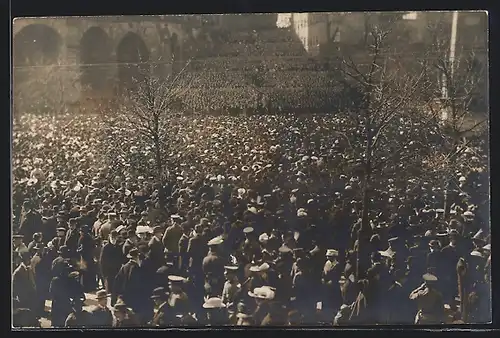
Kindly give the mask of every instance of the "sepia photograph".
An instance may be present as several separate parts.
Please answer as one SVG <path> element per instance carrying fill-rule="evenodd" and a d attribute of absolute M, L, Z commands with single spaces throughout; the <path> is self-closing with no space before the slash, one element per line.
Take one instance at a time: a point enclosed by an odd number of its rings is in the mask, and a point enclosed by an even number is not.
<path fill-rule="evenodd" d="M 380 325 L 431 325 L 486 324 L 492 322 L 489 145 L 488 15 L 487 11 L 411 11 L 407 12 L 337 12 L 123 16 L 22 17 L 12 20 L 11 201 L 11 243 L 12 329 L 208 328 L 213 327 L 354 327 Z"/>

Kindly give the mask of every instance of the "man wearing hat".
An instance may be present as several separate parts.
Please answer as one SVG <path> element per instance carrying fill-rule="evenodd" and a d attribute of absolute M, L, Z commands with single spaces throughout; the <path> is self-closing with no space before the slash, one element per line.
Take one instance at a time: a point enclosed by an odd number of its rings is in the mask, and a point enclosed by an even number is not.
<path fill-rule="evenodd" d="M 132 248 L 126 257 L 130 260 L 120 268 L 115 280 L 115 291 L 137 314 L 141 323 L 146 323 L 150 318 L 144 318 L 141 312 L 145 303 L 143 299 L 147 299 L 149 295 L 146 294 L 147 290 L 144 286 L 144 275 L 141 269 L 142 261 L 139 250 L 136 248 Z"/>
<path fill-rule="evenodd" d="M 163 231 L 162 227 L 156 225 L 153 229 L 153 236 L 148 244 L 149 250 L 149 257 L 151 260 L 155 270 L 161 267 L 164 263 L 164 249 L 162 241 Z"/>
<path fill-rule="evenodd" d="M 256 324 L 253 320 L 253 315 L 248 307 L 245 302 L 239 302 L 237 306 L 236 318 L 237 318 L 236 326 L 252 326 Z"/>
<path fill-rule="evenodd" d="M 42 218 L 40 214 L 33 208 L 33 203 L 29 201 L 25 201 L 23 204 L 23 209 L 21 213 L 20 221 L 19 234 L 23 235 L 27 239 L 32 238 L 34 233 L 41 231 L 42 227 Z"/>
<path fill-rule="evenodd" d="M 163 287 L 159 287 L 154 289 L 151 298 L 154 302 L 157 308 L 157 312 L 154 315 L 151 324 L 154 327 L 167 327 L 173 324 L 170 308 L 169 310 L 169 304 L 167 303 L 168 297 L 166 291 Z"/>
<path fill-rule="evenodd" d="M 35 312 L 37 311 L 36 304 L 37 297 L 35 276 L 30 264 L 31 260 L 31 256 L 29 252 L 19 253 L 21 262 L 19 265 L 14 271 L 12 275 L 12 281 L 13 297 L 16 301 L 15 303 L 17 308 L 27 308 Z"/>
<path fill-rule="evenodd" d="M 170 293 L 167 300 L 170 310 L 173 315 L 186 315 L 190 310 L 190 304 L 188 295 L 183 291 L 183 286 L 186 281 L 186 279 L 180 276 L 170 275 L 169 277 L 168 275 Z"/>
<path fill-rule="evenodd" d="M 111 295 L 104 290 L 99 290 L 96 294 L 96 299 L 98 304 L 90 310 L 91 315 L 90 322 L 89 326 L 94 327 L 107 328 L 112 327 L 113 323 L 113 316 L 111 311 L 108 307 L 108 300 Z"/>
<path fill-rule="evenodd" d="M 119 298 L 113 308 L 114 315 L 113 328 L 133 328 L 138 326 L 141 324 L 137 316 L 132 309 L 130 309 L 123 299 Z"/>
<path fill-rule="evenodd" d="M 56 250 L 59 250 L 60 247 L 64 245 L 66 234 L 66 228 L 62 227 L 59 227 L 55 230 L 57 230 L 56 235 L 57 236 L 52 239 L 52 242 Z"/>
<path fill-rule="evenodd" d="M 238 270 L 238 266 L 230 265 L 232 266 L 224 266 L 225 272 L 224 270 L 224 275 L 226 279 L 223 289 L 222 294 L 222 302 L 226 304 L 232 304 L 236 301 L 235 297 L 239 294 L 241 289 L 241 285 L 238 280 L 237 274 L 236 274 Z"/>
<path fill-rule="evenodd" d="M 185 222 L 181 225 L 182 227 L 182 234 L 179 240 L 178 247 L 179 247 L 178 252 L 179 250 L 180 270 L 183 271 L 187 271 L 189 267 L 189 258 L 187 250 L 188 249 L 189 241 L 190 237 L 189 236 L 192 230 L 192 229 L 189 222 Z"/>
<path fill-rule="evenodd" d="M 418 288 L 411 292 L 409 298 L 417 302 L 418 310 L 415 320 L 415 324 L 425 324 L 429 325 L 436 324 L 440 324 L 444 323 L 444 304 L 442 294 L 435 288 L 438 278 L 434 275 L 428 273 L 423 275 L 424 283 Z"/>
<path fill-rule="evenodd" d="M 42 217 L 42 228 L 41 230 L 42 234 L 42 239 L 47 240 L 51 239 L 56 236 L 56 230 L 58 226 L 54 208 L 47 208 L 43 216 Z"/>
<path fill-rule="evenodd" d="M 275 291 L 267 286 L 261 286 L 263 287 L 258 287 L 252 290 L 253 291 L 248 291 L 248 296 L 254 299 L 256 304 L 256 308 L 253 314 L 254 322 L 258 325 L 260 325 L 264 319 L 268 314 L 270 310 L 270 301 L 275 300 Z"/>
<path fill-rule="evenodd" d="M 57 276 L 61 270 L 61 269 L 67 265 L 69 261 L 71 256 L 71 252 L 67 246 L 63 245 L 64 246 L 61 246 L 57 252 L 60 255 L 52 261 L 51 267 L 52 273 L 53 276 Z"/>
<path fill-rule="evenodd" d="M 95 240 L 91 234 L 90 229 L 88 225 L 82 225 L 79 230 L 80 232 L 80 236 L 78 242 L 78 247 L 77 251 L 79 255 L 79 262 L 82 272 L 82 283 L 85 292 L 90 292 L 94 291 L 97 287 L 97 267 L 94 260 L 95 249 L 96 247 Z"/>
<path fill-rule="evenodd" d="M 21 262 L 21 258 L 20 254 L 24 253 L 25 252 L 29 252 L 28 247 L 24 244 L 23 240 L 24 236 L 19 234 L 15 234 L 17 235 L 13 235 L 13 253 L 12 272 Z"/>
<path fill-rule="evenodd" d="M 222 302 L 221 298 L 217 297 L 207 298 L 203 305 L 203 309 L 205 309 L 206 319 L 206 325 L 211 326 L 220 326 L 229 324 L 229 318 L 226 305 Z"/>
<path fill-rule="evenodd" d="M 254 234 L 254 228 L 252 227 L 245 227 L 243 230 L 244 236 L 245 238 L 241 245 L 240 250 L 241 252 L 245 252 L 249 253 L 252 258 L 256 252 L 260 252 L 260 245 L 258 241 L 258 240 Z"/>
<path fill-rule="evenodd" d="M 176 214 L 171 216 L 172 221 L 172 225 L 167 228 L 162 238 L 162 242 L 164 246 L 172 255 L 173 260 L 174 264 L 178 269 L 179 265 L 179 241 L 183 233 L 182 228 L 180 224 L 182 219 L 179 215 Z"/>
<path fill-rule="evenodd" d="M 339 254 L 337 250 L 333 249 L 328 249 L 326 253 L 326 261 L 322 273 L 322 283 L 325 291 L 324 295 L 325 295 L 323 303 L 324 307 L 324 311 L 335 311 L 341 304 L 342 300 L 340 290 L 338 283 L 342 274 L 341 267 L 337 260 Z"/>
<path fill-rule="evenodd" d="M 120 270 L 121 266 L 126 262 L 121 246 L 119 246 L 117 242 L 118 234 L 116 230 L 112 230 L 109 236 L 109 240 L 107 242 L 103 247 L 100 254 L 99 261 L 100 271 L 104 282 L 104 286 L 107 293 L 111 295 L 111 303 L 112 307 L 116 303 L 117 297 L 114 286 L 116 276 Z"/>
<path fill-rule="evenodd" d="M 205 280 L 209 282 L 211 290 L 216 290 L 216 292 L 220 292 L 223 288 L 224 281 L 223 281 L 222 277 L 224 273 L 224 259 L 220 256 L 219 252 L 219 248 L 223 241 L 221 237 L 217 237 L 210 240 L 207 244 L 209 248 L 209 252 L 202 262 L 202 266 L 203 272 L 205 276 Z"/>
<path fill-rule="evenodd" d="M 426 266 L 428 270 L 428 271 L 432 271 L 435 274 L 437 274 L 442 263 L 442 258 L 440 248 L 441 250 L 441 245 L 439 241 L 437 240 L 431 240 L 429 243 L 429 250 L 431 250 L 427 253 Z"/>
<path fill-rule="evenodd" d="M 442 286 L 444 301 L 448 304 L 453 305 L 456 294 L 457 296 L 458 290 L 456 268 L 460 255 L 458 251 L 457 244 L 458 233 L 455 229 L 448 232 L 449 244 L 441 249 L 441 256 L 442 260 L 441 273 Z"/>
<path fill-rule="evenodd" d="M 189 240 L 187 250 L 187 255 L 189 258 L 189 271 L 193 278 L 194 285 L 203 285 L 203 274 L 202 263 L 205 256 L 208 251 L 208 246 L 207 244 L 208 240 L 203 234 L 203 229 L 201 224 L 197 224 L 194 229 L 194 234 Z"/>
<path fill-rule="evenodd" d="M 71 218 L 69 221 L 69 229 L 66 233 L 65 241 L 64 244 L 69 250 L 71 254 L 71 258 L 76 259 L 78 258 L 77 250 L 78 248 L 78 242 L 80 237 L 80 233 L 78 229 L 77 230 L 78 225 L 78 221 L 77 218 Z"/>

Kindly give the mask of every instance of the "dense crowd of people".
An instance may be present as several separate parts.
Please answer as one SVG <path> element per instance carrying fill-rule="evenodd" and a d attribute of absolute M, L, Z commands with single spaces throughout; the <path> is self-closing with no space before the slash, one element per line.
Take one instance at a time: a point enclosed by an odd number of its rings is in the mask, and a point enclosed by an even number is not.
<path fill-rule="evenodd" d="M 447 199 L 449 212 L 444 210 L 444 187 L 403 172 L 399 175 L 380 173 L 374 183 L 370 211 L 371 234 L 369 245 L 371 268 L 358 274 L 356 268 L 359 245 L 357 234 L 361 219 L 363 178 L 344 157 L 347 144 L 355 138 L 357 126 L 347 126 L 346 139 L 333 132 L 345 121 L 337 115 L 322 116 L 272 115 L 241 117 L 203 115 L 180 117 L 171 125 L 171 153 L 165 164 L 168 174 L 161 182 L 150 173 L 152 152 L 147 143 L 115 141 L 117 134 L 131 131 L 101 129 L 102 119 L 96 115 L 47 117 L 22 114 L 13 126 L 13 282 L 14 326 L 39 326 L 40 318 L 50 318 L 52 327 L 155 327 L 203 325 L 273 326 L 379 324 L 424 324 L 486 322 L 490 319 L 490 244 L 487 154 L 485 140 L 472 143 L 463 155 L 461 169 L 452 180 Z M 115 163 L 107 162 L 110 147 L 129 150 L 127 157 L 116 149 Z M 87 295 L 95 293 L 98 304 L 90 309 L 84 307 Z M 395 135 L 412 128 L 402 120 Z M 53 301 L 48 314 L 45 307 L 46 300 Z"/>

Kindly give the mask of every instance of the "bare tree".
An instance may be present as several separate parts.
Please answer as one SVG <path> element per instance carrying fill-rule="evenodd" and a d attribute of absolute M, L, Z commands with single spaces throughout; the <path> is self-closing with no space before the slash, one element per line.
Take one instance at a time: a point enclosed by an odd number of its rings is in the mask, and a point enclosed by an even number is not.
<path fill-rule="evenodd" d="M 342 55 L 340 61 L 341 69 L 344 79 L 340 80 L 345 85 L 354 88 L 361 96 L 349 120 L 358 140 L 351 142 L 351 158 L 354 158 L 361 176 L 362 188 L 362 214 L 360 226 L 358 230 L 358 250 L 357 271 L 358 279 L 368 267 L 369 253 L 367 247 L 372 231 L 369 217 L 372 207 L 372 200 L 374 196 L 374 185 L 383 176 L 393 176 L 405 177 L 404 175 L 419 168 L 421 159 L 429 154 L 435 117 L 423 114 L 420 108 L 424 103 L 425 98 L 422 94 L 427 84 L 425 75 L 428 67 L 426 58 L 407 59 L 395 50 L 396 22 L 389 18 L 377 24 L 371 24 L 365 47 L 359 54 L 366 56 L 362 58 L 350 55 Z"/>
<path fill-rule="evenodd" d="M 81 72 L 78 66 L 65 66 L 62 61 L 58 60 L 57 62 L 49 65 L 43 63 L 22 67 L 14 68 L 14 110 L 17 114 L 21 113 L 47 113 L 55 116 L 67 112 L 71 102 L 76 102 L 81 89 L 80 80 L 81 76 Z"/>
<path fill-rule="evenodd" d="M 105 144 L 108 157 L 111 165 L 131 167 L 130 161 L 146 166 L 142 168 L 131 168 L 150 174 L 159 182 L 164 182 L 169 173 L 168 168 L 168 152 L 171 147 L 169 135 L 172 131 L 175 124 L 175 119 L 183 113 L 185 107 L 184 100 L 190 87 L 190 81 L 186 80 L 185 71 L 189 61 L 181 71 L 166 77 L 161 77 L 145 71 L 138 76 L 134 87 L 122 96 L 118 109 L 103 115 L 106 140 Z"/>
<path fill-rule="evenodd" d="M 456 177 L 456 173 L 463 161 L 465 151 L 471 151 L 471 144 L 486 134 L 488 118 L 487 111 L 477 111 L 474 102 L 482 99 L 485 100 L 487 95 L 486 90 L 487 79 L 486 68 L 486 52 L 476 45 L 466 46 L 457 43 L 454 57 L 450 57 L 450 41 L 447 28 L 450 24 L 445 18 L 445 14 L 441 14 L 435 20 L 430 22 L 428 28 L 432 43 L 429 51 L 435 56 L 432 61 L 430 73 L 442 81 L 436 81 L 436 86 L 428 87 L 429 91 L 427 95 L 436 97 L 435 102 L 429 101 L 428 108 L 432 114 L 441 114 L 444 110 L 446 117 L 439 127 L 442 140 L 441 152 L 433 154 L 426 160 L 430 174 L 436 177 L 440 177 L 445 193 L 445 217 L 449 212 L 449 186 Z M 486 30 L 483 36 L 478 37 L 486 39 Z M 441 90 L 441 95 L 434 95 Z M 487 109 L 484 105 L 483 109 Z"/>

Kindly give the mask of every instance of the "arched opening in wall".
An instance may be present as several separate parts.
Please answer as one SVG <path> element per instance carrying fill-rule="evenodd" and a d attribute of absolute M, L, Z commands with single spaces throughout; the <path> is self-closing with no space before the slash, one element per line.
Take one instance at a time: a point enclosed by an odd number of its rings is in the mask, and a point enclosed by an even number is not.
<path fill-rule="evenodd" d="M 118 88 L 122 92 L 136 88 L 137 83 L 140 83 L 149 69 L 149 52 L 145 43 L 137 34 L 130 32 L 125 35 L 125 36 L 120 42 L 117 49 L 118 75 L 118 81 L 119 79 Z"/>
<path fill-rule="evenodd" d="M 80 59 L 81 81 L 82 88 L 87 95 L 96 96 L 107 96 L 112 88 L 110 77 L 112 73 L 110 68 L 114 65 L 111 62 L 111 42 L 105 31 L 98 27 L 92 27 L 85 32 L 80 41 Z"/>
<path fill-rule="evenodd" d="M 57 64 L 62 44 L 62 39 L 58 32 L 48 26 L 41 24 L 33 24 L 25 27 L 16 34 L 13 39 L 13 53 L 14 79 L 15 83 L 21 83 L 31 77 L 29 73 L 37 69 L 42 69 L 46 66 Z"/>

